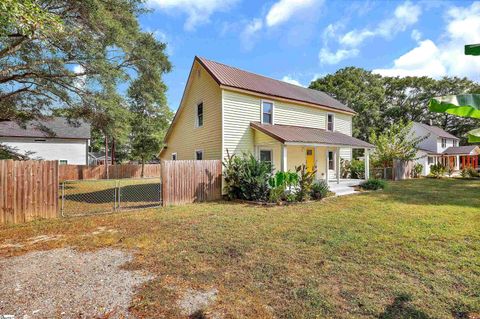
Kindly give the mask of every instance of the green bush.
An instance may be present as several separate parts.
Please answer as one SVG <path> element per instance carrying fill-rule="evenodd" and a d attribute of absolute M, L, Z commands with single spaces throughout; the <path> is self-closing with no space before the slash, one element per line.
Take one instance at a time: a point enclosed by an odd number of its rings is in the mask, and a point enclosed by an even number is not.
<path fill-rule="evenodd" d="M 362 188 L 368 190 L 375 190 L 384 189 L 387 185 L 386 181 L 385 180 L 377 179 L 370 179 L 360 184 L 361 189 Z"/>
<path fill-rule="evenodd" d="M 287 200 L 287 195 L 291 193 L 294 194 L 298 185 L 299 177 L 297 173 L 288 171 L 284 172 L 278 171 L 274 176 L 270 178 L 269 183 L 271 188 L 270 190 L 269 201 L 274 203 L 278 203 L 283 200 Z"/>
<path fill-rule="evenodd" d="M 470 166 L 463 168 L 460 173 L 463 178 L 476 178 L 480 176 L 480 175 L 476 169 Z"/>
<path fill-rule="evenodd" d="M 445 175 L 446 169 L 447 168 L 443 165 L 439 163 L 438 164 L 434 164 L 430 166 L 430 175 L 436 178 L 439 178 Z"/>
<path fill-rule="evenodd" d="M 352 160 L 350 163 L 350 178 L 355 179 L 363 179 L 365 174 L 365 165 L 364 161 L 358 160 Z"/>
<path fill-rule="evenodd" d="M 310 197 L 312 185 L 314 181 L 316 172 L 315 168 L 312 172 L 308 172 L 305 165 L 302 165 L 295 168 L 298 175 L 299 180 L 298 181 L 298 190 L 296 194 L 296 199 L 299 201 L 305 201 L 309 199 Z"/>
<path fill-rule="evenodd" d="M 423 170 L 423 165 L 419 163 L 417 163 L 414 165 L 413 172 L 413 177 L 416 178 L 420 177 L 421 174 Z"/>
<path fill-rule="evenodd" d="M 227 160 L 223 164 L 225 168 L 224 172 L 225 188 L 227 195 L 229 199 L 240 199 L 256 201 L 266 201 L 269 199 L 270 191 L 269 181 L 272 176 L 272 165 L 267 162 L 263 162 L 257 159 L 251 154 L 243 154 L 242 156 L 232 155 L 227 155 Z"/>
<path fill-rule="evenodd" d="M 328 194 L 330 190 L 329 189 L 328 183 L 324 180 L 320 180 L 313 183 L 311 189 L 311 198 L 317 200 L 327 197 Z"/>

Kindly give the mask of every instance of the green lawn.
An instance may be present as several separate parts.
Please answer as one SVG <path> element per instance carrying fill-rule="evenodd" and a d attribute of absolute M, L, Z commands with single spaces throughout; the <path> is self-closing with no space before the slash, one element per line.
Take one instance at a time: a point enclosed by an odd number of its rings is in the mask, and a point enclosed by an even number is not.
<path fill-rule="evenodd" d="M 393 183 L 384 191 L 328 199 L 322 202 L 276 207 L 263 207 L 223 202 L 163 208 L 98 216 L 35 222 L 27 225 L 0 228 L 0 244 L 13 237 L 18 242 L 34 236 L 63 234 L 62 239 L 23 247 L 0 250 L 3 256 L 23 254 L 27 251 L 72 246 L 87 250 L 106 246 L 135 250 L 136 258 L 127 268 L 148 270 L 157 277 L 140 289 L 132 302 L 132 311 L 139 317 L 178 317 L 177 300 L 185 289 L 218 289 L 218 299 L 205 312 L 207 317 L 219 314 L 227 318 L 310 318 L 315 317 L 348 318 L 477 318 L 480 314 L 480 181 L 422 179 Z M 118 230 L 87 237 L 99 227 Z"/>

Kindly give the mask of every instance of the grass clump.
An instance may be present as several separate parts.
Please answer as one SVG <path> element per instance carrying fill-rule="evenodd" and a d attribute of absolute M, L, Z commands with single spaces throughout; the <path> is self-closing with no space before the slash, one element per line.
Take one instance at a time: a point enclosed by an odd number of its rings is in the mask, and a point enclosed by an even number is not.
<path fill-rule="evenodd" d="M 385 180 L 377 179 L 370 179 L 360 184 L 360 187 L 366 190 L 374 190 L 385 189 L 387 185 L 387 183 Z"/>

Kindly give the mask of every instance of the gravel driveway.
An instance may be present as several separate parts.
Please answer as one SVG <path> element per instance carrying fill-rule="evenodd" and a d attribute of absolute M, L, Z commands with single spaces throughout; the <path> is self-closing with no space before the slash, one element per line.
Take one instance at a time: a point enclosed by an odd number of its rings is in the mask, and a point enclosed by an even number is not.
<path fill-rule="evenodd" d="M 152 278 L 139 272 L 129 271 L 121 269 L 122 265 L 132 260 L 132 255 L 120 250 L 102 249 L 95 252 L 78 252 L 72 249 L 65 248 L 46 251 L 32 252 L 21 256 L 8 258 L 0 258 L 0 314 L 12 314 L 19 318 L 89 318 L 107 315 L 111 318 L 131 317 L 128 311 L 135 287 Z"/>

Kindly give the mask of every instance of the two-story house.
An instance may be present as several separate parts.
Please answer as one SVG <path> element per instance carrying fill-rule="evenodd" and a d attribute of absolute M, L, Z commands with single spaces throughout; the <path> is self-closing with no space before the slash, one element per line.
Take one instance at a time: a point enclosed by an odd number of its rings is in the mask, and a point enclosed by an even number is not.
<path fill-rule="evenodd" d="M 228 154 L 252 153 L 261 160 L 272 162 L 275 169 L 284 171 L 294 170 L 295 166 L 304 164 L 311 171 L 317 168 L 317 179 L 340 180 L 340 158 L 351 160 L 353 148 L 365 149 L 367 162 L 369 151 L 373 146 L 352 136 L 352 119 L 354 111 L 325 93 L 255 74 L 203 58 L 195 57 L 181 102 L 165 138 L 165 146 L 161 153 L 161 160 L 194 160 L 217 159 L 224 160 Z M 368 164 L 366 167 L 368 177 Z"/>
<path fill-rule="evenodd" d="M 446 166 L 450 166 L 455 170 L 459 170 L 467 166 L 478 167 L 478 156 L 480 153 L 480 149 L 477 145 L 459 146 L 459 141 L 460 139 L 439 127 L 416 122 L 414 122 L 412 128 L 412 135 L 419 137 L 426 137 L 419 145 L 416 162 L 423 165 L 423 175 L 428 175 L 430 172 L 430 166 L 434 164 L 440 163 Z"/>

